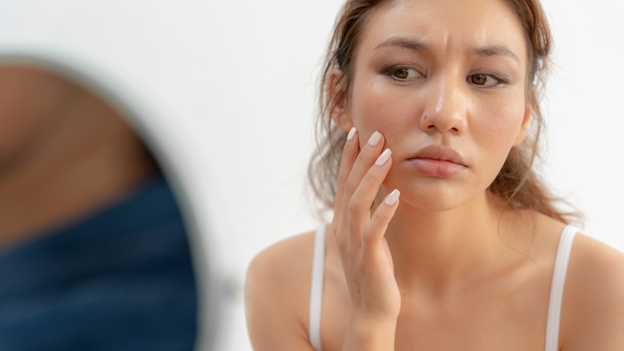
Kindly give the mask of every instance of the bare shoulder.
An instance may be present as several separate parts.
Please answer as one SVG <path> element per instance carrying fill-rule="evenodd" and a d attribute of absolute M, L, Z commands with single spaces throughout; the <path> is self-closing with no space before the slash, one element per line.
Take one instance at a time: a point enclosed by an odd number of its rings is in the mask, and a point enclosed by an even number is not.
<path fill-rule="evenodd" d="M 248 269 L 245 285 L 245 308 L 249 333 L 254 349 L 258 351 L 265 350 L 297 349 L 305 350 L 308 345 L 307 322 L 314 237 L 314 231 L 289 238 L 273 245 L 260 253 L 254 258 Z"/>
<path fill-rule="evenodd" d="M 258 276 L 272 280 L 284 278 L 284 276 L 290 276 L 287 278 L 297 278 L 290 275 L 302 269 L 311 268 L 312 264 L 311 260 L 313 254 L 314 232 L 309 232 L 291 237 L 272 245 L 261 252 L 252 260 L 248 272 L 249 275 Z"/>
<path fill-rule="evenodd" d="M 607 245 L 578 232 L 573 243 L 565 284 L 561 320 L 561 332 L 564 351 L 599 350 L 619 350 L 624 349 L 624 334 L 620 332 L 624 329 L 624 254 Z"/>

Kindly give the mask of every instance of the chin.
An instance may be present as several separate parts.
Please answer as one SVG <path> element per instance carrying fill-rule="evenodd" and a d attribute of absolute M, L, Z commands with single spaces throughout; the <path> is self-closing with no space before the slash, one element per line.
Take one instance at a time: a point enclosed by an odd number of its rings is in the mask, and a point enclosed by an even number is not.
<path fill-rule="evenodd" d="M 400 200 L 402 205 L 425 211 L 449 211 L 464 205 L 477 197 L 484 192 L 476 191 L 476 188 L 467 186 L 463 182 L 437 178 L 421 178 L 406 182 L 397 183 L 390 181 L 383 184 L 390 190 L 397 188 L 401 193 Z"/>
<path fill-rule="evenodd" d="M 424 211 L 440 212 L 452 210 L 464 204 L 465 202 L 458 201 L 457 197 L 446 195 L 448 194 L 437 194 L 430 192 L 423 193 L 419 192 L 409 192 L 405 193 L 401 192 L 401 203 L 413 208 Z"/>

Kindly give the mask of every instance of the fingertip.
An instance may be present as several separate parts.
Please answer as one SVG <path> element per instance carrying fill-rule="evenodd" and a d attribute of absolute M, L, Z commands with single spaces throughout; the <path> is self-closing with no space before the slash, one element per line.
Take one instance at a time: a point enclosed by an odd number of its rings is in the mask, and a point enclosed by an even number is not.
<path fill-rule="evenodd" d="M 345 154 L 352 155 L 356 155 L 359 151 L 359 134 L 358 130 L 354 127 L 353 126 L 347 135 L 347 138 L 345 144 L 343 148 L 343 155 Z"/>
<path fill-rule="evenodd" d="M 349 142 L 353 140 L 356 135 L 357 131 L 355 127 L 352 127 L 347 136 L 347 142 Z"/>
<path fill-rule="evenodd" d="M 394 206 L 398 200 L 400 195 L 400 193 L 398 189 L 396 189 L 391 192 L 391 193 L 387 195 L 384 201 L 385 204 L 390 207 Z"/>
<path fill-rule="evenodd" d="M 375 165 L 377 168 L 381 168 L 387 163 L 391 156 L 392 151 L 388 148 L 383 152 L 382 152 L 380 156 L 378 158 L 375 163 Z"/>

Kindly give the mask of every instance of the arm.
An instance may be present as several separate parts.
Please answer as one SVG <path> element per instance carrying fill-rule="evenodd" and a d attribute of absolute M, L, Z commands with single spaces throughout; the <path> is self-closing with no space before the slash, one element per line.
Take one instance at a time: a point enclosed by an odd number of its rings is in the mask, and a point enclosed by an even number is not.
<path fill-rule="evenodd" d="M 310 285 L 310 275 L 312 260 L 313 234 L 305 234 L 281 242 L 260 253 L 252 262 L 248 270 L 245 285 L 245 307 L 248 330 L 251 342 L 255 351 L 313 351 L 308 339 L 307 310 L 309 304 L 308 300 Z"/>
<path fill-rule="evenodd" d="M 560 334 L 562 339 L 560 343 L 562 351 L 609 351 L 624 350 L 624 255 L 616 250 L 589 237 L 577 234 L 572 249 L 564 293 L 561 320 L 562 329 Z"/>

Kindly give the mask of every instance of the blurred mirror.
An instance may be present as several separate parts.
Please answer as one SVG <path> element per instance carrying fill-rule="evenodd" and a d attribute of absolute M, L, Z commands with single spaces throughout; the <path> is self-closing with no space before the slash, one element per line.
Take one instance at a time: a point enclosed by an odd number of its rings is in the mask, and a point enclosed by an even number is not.
<path fill-rule="evenodd" d="M 33 65 L 0 62 L 0 350 L 192 350 L 197 336 L 198 297 L 185 224 L 171 189 L 153 156 L 122 114 L 86 88 L 54 71 Z"/>

